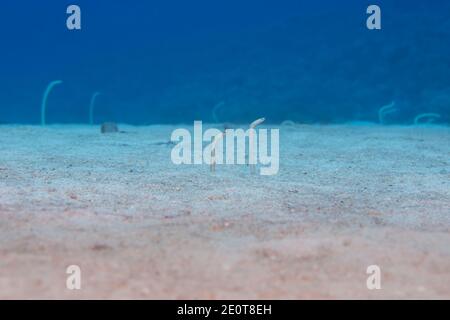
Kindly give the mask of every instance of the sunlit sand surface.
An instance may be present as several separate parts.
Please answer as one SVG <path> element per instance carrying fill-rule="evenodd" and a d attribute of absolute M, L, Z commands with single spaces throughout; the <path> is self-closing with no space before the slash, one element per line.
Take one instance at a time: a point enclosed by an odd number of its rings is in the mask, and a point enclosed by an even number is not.
<path fill-rule="evenodd" d="M 0 126 L 0 298 L 152 298 L 202 298 L 261 298 L 265 299 L 330 298 L 450 298 L 450 127 L 405 127 L 345 125 L 327 126 L 290 125 L 282 127 L 280 133 L 280 171 L 275 177 L 251 174 L 248 166 L 218 165 L 213 175 L 207 165 L 175 166 L 170 159 L 172 145 L 166 143 L 176 126 L 120 127 L 125 133 L 101 135 L 99 127 L 81 126 Z M 82 289 L 77 291 L 66 290 L 66 267 L 75 264 L 82 269 Z M 368 265 L 377 265 L 382 269 L 381 290 L 368 290 L 366 286 Z"/>

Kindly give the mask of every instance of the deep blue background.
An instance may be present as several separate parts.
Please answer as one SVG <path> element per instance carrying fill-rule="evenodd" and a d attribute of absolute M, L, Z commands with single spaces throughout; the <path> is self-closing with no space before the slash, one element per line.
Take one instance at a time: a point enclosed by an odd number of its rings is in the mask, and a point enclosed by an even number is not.
<path fill-rule="evenodd" d="M 96 120 L 125 122 L 136 124 L 190 122 L 194 120 L 212 121 L 211 110 L 220 100 L 226 103 L 219 113 L 220 121 L 247 122 L 262 115 L 274 123 L 287 119 L 303 122 L 318 123 L 353 121 L 376 121 L 378 108 L 395 100 L 400 111 L 389 118 L 392 123 L 410 123 L 418 112 L 439 112 L 442 116 L 441 122 L 450 123 L 450 0 L 416 1 L 399 0 L 381 1 L 349 0 L 345 1 L 327 0 L 308 1 L 296 0 L 172 0 L 150 1 L 138 0 L 6 1 L 0 3 L 0 123 L 38 123 L 42 94 L 49 81 L 59 79 L 65 82 L 51 93 L 48 104 L 48 123 L 81 123 L 87 121 L 90 96 L 95 90 L 104 93 L 98 98 Z M 366 9 L 369 4 L 379 4 L 382 9 L 382 31 L 370 31 L 365 28 Z M 82 31 L 66 30 L 66 9 L 69 4 L 78 4 L 82 11 Z"/>

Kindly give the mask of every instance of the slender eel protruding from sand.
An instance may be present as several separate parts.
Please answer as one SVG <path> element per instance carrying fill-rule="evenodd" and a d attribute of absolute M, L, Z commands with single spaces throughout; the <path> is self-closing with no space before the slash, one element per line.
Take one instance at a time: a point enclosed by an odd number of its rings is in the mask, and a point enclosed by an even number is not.
<path fill-rule="evenodd" d="M 222 108 L 225 104 L 225 102 L 223 101 L 221 101 L 215 105 L 212 111 L 212 116 L 215 123 L 219 123 L 219 119 L 217 114 L 218 110 Z"/>
<path fill-rule="evenodd" d="M 56 81 L 54 81 L 50 82 L 46 89 L 44 93 L 42 102 L 41 107 L 41 125 L 44 126 L 46 125 L 46 109 L 48 96 L 49 94 L 56 85 L 58 85 L 62 83 L 62 81 L 58 80 Z"/>
<path fill-rule="evenodd" d="M 251 174 L 252 173 L 256 172 L 256 163 L 255 154 L 258 150 L 255 150 L 257 145 L 254 141 L 255 137 L 254 136 L 254 129 L 259 125 L 265 121 L 265 118 L 259 118 L 250 124 L 249 137 L 249 162 Z"/>
<path fill-rule="evenodd" d="M 257 127 L 255 126 L 257 126 L 264 122 L 265 120 L 265 118 L 260 118 L 256 120 L 250 124 L 250 128 L 253 129 Z"/>
<path fill-rule="evenodd" d="M 296 125 L 296 123 L 294 121 L 290 120 L 284 120 L 281 124 L 282 127 L 286 126 L 291 127 L 295 127 Z"/>
<path fill-rule="evenodd" d="M 90 125 L 93 125 L 94 123 L 94 110 L 96 98 L 97 98 L 99 94 L 100 96 L 100 92 L 94 92 L 94 93 L 91 98 L 90 102 L 89 115 L 89 121 Z"/>
<path fill-rule="evenodd" d="M 216 160 L 216 147 L 218 142 L 224 137 L 225 133 L 226 132 L 221 132 L 215 136 L 211 145 L 211 158 L 210 171 L 214 173 L 215 172 Z"/>
<path fill-rule="evenodd" d="M 391 102 L 391 103 L 380 108 L 378 112 L 379 123 L 382 124 L 384 124 L 384 117 L 388 114 L 394 113 L 395 112 L 399 110 L 396 108 L 395 107 L 395 101 Z"/>
<path fill-rule="evenodd" d="M 429 120 L 425 123 L 431 123 L 435 121 L 437 119 L 441 117 L 441 115 L 436 113 L 424 113 L 416 116 L 414 120 L 414 124 L 417 125 L 421 123 L 420 121 L 423 119 L 427 119 Z"/>

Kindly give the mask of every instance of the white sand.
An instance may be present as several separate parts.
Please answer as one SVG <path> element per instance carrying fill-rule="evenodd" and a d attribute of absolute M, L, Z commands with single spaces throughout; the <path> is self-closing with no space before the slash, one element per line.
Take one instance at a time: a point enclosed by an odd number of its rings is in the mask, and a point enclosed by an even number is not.
<path fill-rule="evenodd" d="M 251 175 L 247 166 L 218 166 L 215 174 L 210 174 L 208 166 L 174 166 L 170 160 L 171 146 L 157 143 L 168 141 L 174 127 L 164 126 L 140 127 L 122 127 L 127 133 L 100 135 L 98 127 L 76 126 L 52 126 L 45 128 L 25 126 L 0 126 L 0 298 L 339 298 L 450 298 L 450 127 L 312 126 L 285 127 L 281 131 L 281 167 L 277 176 Z M 72 263 L 82 268 L 82 289 L 77 291 L 66 290 L 66 267 Z M 370 291 L 366 288 L 366 267 L 373 264 L 380 265 L 382 273 L 382 289 Z"/>

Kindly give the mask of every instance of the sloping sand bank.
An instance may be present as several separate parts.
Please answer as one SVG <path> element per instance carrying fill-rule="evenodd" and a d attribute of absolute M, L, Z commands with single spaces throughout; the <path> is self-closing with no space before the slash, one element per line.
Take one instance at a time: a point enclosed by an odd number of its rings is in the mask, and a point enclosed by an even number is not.
<path fill-rule="evenodd" d="M 251 175 L 247 166 L 218 166 L 214 175 L 206 165 L 176 166 L 170 160 L 171 145 L 166 144 L 175 126 L 121 127 L 126 133 L 100 135 L 98 127 L 78 126 L 50 126 L 46 128 L 23 126 L 0 126 L 0 298 L 271 298 L 450 298 L 450 127 L 392 127 L 343 126 L 298 126 L 281 128 L 280 171 L 276 176 Z M 66 289 L 66 266 L 79 265 L 82 271 L 82 289 L 73 291 Z M 381 290 L 368 290 L 366 269 L 370 264 L 381 267 Z"/>

